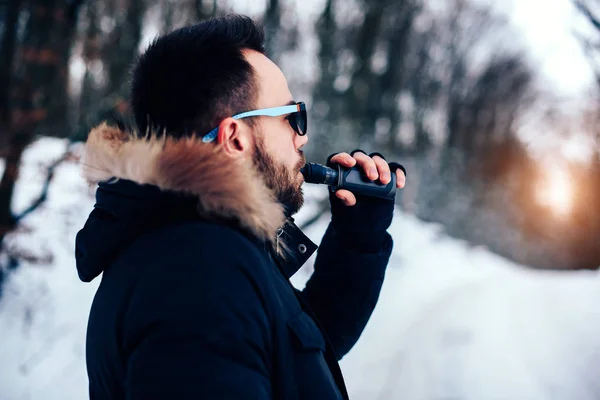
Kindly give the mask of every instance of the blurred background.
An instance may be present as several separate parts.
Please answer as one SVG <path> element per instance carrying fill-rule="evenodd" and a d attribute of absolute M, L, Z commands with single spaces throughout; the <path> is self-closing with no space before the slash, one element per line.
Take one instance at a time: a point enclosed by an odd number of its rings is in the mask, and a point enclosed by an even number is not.
<path fill-rule="evenodd" d="M 16 332 L 27 338 L 27 327 L 37 322 L 34 303 L 58 285 L 63 293 L 71 288 L 28 272 L 24 268 L 53 273 L 49 266 L 61 264 L 74 277 L 73 238 L 93 205 L 93 192 L 87 191 L 74 169 L 90 128 L 103 121 L 126 121 L 131 117 L 128 102 L 129 65 L 157 34 L 232 11 L 249 15 L 265 25 L 268 54 L 285 72 L 295 99 L 305 101 L 309 108 L 309 143 L 305 150 L 309 161 L 323 163 L 330 153 L 360 148 L 381 153 L 406 165 L 409 183 L 397 198 L 398 212 L 415 230 L 404 228 L 397 242 L 408 239 L 424 226 L 436 227 L 429 247 L 401 248 L 406 252 L 436 252 L 439 237 L 462 244 L 464 252 L 484 250 L 528 271 L 562 271 L 559 279 L 571 279 L 567 272 L 587 270 L 594 280 L 600 260 L 600 0 L 510 0 L 493 2 L 480 0 L 218 0 L 0 0 L 0 243 L 0 343 L 0 356 L 22 351 L 25 361 L 17 362 L 19 379 L 27 380 L 30 363 L 36 364 L 50 341 L 24 342 L 15 348 L 6 338 Z M 73 289 L 71 301 L 85 304 L 78 317 L 73 367 L 84 380 L 86 367 L 81 363 L 86 319 L 94 288 Z M 310 200 L 301 224 L 308 229 L 328 213 L 328 203 L 323 195 Z M 462 347 L 469 333 L 445 333 L 444 340 Z M 444 394 L 403 398 L 500 398 L 485 393 L 478 397 Z M 14 387 L 10 398 L 40 398 Z M 68 322 L 55 333 L 57 338 L 74 327 Z M 387 391 L 378 398 L 401 398 Z M 436 267 L 444 269 L 444 259 Z"/>
<path fill-rule="evenodd" d="M 311 139 L 306 151 L 309 159 L 321 163 L 331 152 L 359 148 L 382 151 L 388 158 L 401 160 L 410 170 L 410 182 L 401 199 L 402 208 L 424 220 L 442 223 L 451 235 L 485 246 L 502 255 L 537 268 L 566 269 L 599 268 L 600 248 L 596 239 L 600 233 L 600 155 L 598 119 L 600 82 L 595 74 L 596 51 L 600 48 L 600 27 L 594 13 L 597 2 L 574 2 L 580 18 L 564 3 L 564 12 L 553 16 L 540 1 L 537 10 L 519 21 L 512 17 L 527 5 L 505 2 L 493 6 L 477 0 L 311 1 L 300 2 L 277 0 L 259 2 L 198 0 L 16 1 L 4 2 L 0 9 L 0 127 L 0 153 L 7 162 L 0 185 L 0 233 L 12 231 L 20 218 L 11 211 L 11 199 L 23 149 L 41 135 L 81 142 L 95 123 L 128 116 L 128 66 L 155 35 L 207 18 L 232 11 L 249 14 L 265 24 L 268 52 L 286 74 L 295 97 L 309 103 Z M 526 34 L 536 28 L 550 38 L 544 42 Z"/>

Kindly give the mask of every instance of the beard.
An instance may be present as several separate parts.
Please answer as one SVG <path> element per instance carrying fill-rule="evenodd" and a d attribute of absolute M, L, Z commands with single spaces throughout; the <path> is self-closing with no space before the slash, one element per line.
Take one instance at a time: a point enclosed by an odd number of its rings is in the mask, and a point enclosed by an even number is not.
<path fill-rule="evenodd" d="M 303 206 L 304 200 L 303 192 L 301 188 L 303 181 L 298 178 L 298 174 L 306 162 L 305 156 L 300 152 L 301 159 L 292 170 L 282 163 L 277 163 L 271 155 L 267 151 L 261 138 L 258 134 L 254 150 L 254 163 L 257 169 L 263 178 L 266 185 L 274 194 L 279 202 L 284 206 L 286 214 L 288 217 L 294 214 Z"/>

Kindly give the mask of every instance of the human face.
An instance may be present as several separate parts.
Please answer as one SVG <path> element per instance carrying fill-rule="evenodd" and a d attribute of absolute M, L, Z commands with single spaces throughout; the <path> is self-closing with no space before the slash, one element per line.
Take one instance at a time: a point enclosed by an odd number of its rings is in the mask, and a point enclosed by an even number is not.
<path fill-rule="evenodd" d="M 255 164 L 264 177 L 268 187 L 274 191 L 278 198 L 287 209 L 290 215 L 297 211 L 302 205 L 303 201 L 301 186 L 304 180 L 301 170 L 306 161 L 301 149 L 308 141 L 307 135 L 301 136 L 297 134 L 286 119 L 287 115 L 276 117 L 254 117 L 258 119 L 255 129 L 257 134 L 253 136 L 255 141 L 254 148 L 254 160 Z M 253 68 L 258 92 L 255 100 L 257 109 L 282 106 L 293 102 L 286 78 L 281 70 L 270 59 L 258 52 L 249 50 L 244 52 L 244 55 Z"/>

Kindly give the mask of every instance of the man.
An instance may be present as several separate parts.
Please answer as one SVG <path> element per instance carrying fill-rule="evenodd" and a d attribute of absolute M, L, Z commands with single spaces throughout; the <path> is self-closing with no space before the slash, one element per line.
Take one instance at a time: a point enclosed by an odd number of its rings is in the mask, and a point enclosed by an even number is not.
<path fill-rule="evenodd" d="M 338 363 L 357 341 L 376 304 L 393 243 L 386 229 L 392 223 L 393 201 L 359 197 L 341 190 L 331 195 L 332 219 L 316 258 L 314 274 L 300 293 L 288 280 L 317 248 L 293 223 L 292 215 L 302 206 L 302 146 L 306 144 L 306 108 L 293 100 L 283 73 L 264 55 L 263 34 L 248 17 L 230 15 L 183 28 L 157 39 L 140 58 L 133 70 L 131 100 L 138 130 L 133 134 L 103 124 L 90 132 L 82 162 L 88 182 L 98 184 L 96 205 L 76 240 L 76 255 L 79 277 L 87 282 L 104 273 L 90 312 L 87 339 L 87 364 L 91 399 L 344 399 L 348 397 Z M 329 164 L 360 165 L 371 179 L 389 183 L 391 172 L 397 173 L 398 187 L 404 186 L 403 168 L 392 171 L 383 157 L 357 152 L 352 156 L 343 152 L 332 157 Z"/>

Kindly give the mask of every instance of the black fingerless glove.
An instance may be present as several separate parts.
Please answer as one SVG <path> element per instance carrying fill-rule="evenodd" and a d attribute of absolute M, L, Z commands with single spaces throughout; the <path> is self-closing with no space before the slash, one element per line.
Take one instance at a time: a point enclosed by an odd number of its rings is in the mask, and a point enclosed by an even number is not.
<path fill-rule="evenodd" d="M 346 206 L 335 194 L 334 190 L 330 186 L 330 192 L 329 196 L 332 215 L 332 224 L 336 232 L 345 243 L 362 251 L 372 252 L 380 250 L 386 236 L 386 232 L 392 222 L 395 203 L 393 200 L 354 194 L 357 200 L 355 206 Z M 389 163 L 391 173 L 395 173 L 398 168 L 405 172 L 404 166 L 397 163 Z M 335 165 L 330 162 L 331 158 L 338 153 L 334 153 L 327 158 L 327 167 L 335 168 Z M 386 160 L 380 153 L 370 153 L 370 157 L 377 155 Z M 365 152 L 358 149 L 351 152 L 352 157 L 357 152 Z"/>

